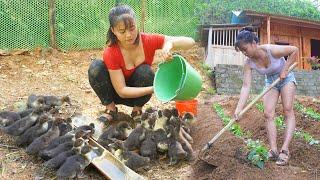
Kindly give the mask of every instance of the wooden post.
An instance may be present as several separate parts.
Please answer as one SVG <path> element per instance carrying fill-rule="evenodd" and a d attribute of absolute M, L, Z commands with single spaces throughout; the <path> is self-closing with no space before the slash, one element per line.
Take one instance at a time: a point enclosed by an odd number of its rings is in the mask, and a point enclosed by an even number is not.
<path fill-rule="evenodd" d="M 57 49 L 56 40 L 56 36 L 55 32 L 56 28 L 55 25 L 56 15 L 56 11 L 55 0 L 48 0 L 49 8 L 49 24 L 50 40 L 50 47 L 54 48 L 52 49 Z"/>
<path fill-rule="evenodd" d="M 304 48 L 302 36 L 301 29 L 301 27 L 299 27 L 299 48 L 300 46 L 299 51 L 299 56 L 297 61 L 300 63 L 298 65 L 299 69 L 304 69 L 305 67 L 305 63 L 306 65 L 305 59 L 302 58 L 303 54 L 303 48 Z"/>
<path fill-rule="evenodd" d="M 145 31 L 144 26 L 145 21 L 146 7 L 146 0 L 141 0 L 141 20 L 140 24 L 141 30 L 143 33 Z"/>
<path fill-rule="evenodd" d="M 271 37 L 270 22 L 270 16 L 267 16 L 267 44 L 270 44 L 271 42 Z"/>

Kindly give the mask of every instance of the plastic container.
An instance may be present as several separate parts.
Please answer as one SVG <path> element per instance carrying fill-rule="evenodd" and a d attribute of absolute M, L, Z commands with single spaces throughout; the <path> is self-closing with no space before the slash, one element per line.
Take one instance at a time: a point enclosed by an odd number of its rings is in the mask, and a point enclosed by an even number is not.
<path fill-rule="evenodd" d="M 173 100 L 190 100 L 195 98 L 199 93 L 201 89 L 202 83 L 201 76 L 182 56 L 178 55 L 174 55 L 173 60 L 159 64 L 158 70 L 156 72 L 154 80 L 155 94 L 158 99 L 164 102 L 167 102 Z"/>
<path fill-rule="evenodd" d="M 197 111 L 198 101 L 194 99 L 192 100 L 176 101 L 175 102 L 176 109 L 178 110 L 180 116 L 182 116 L 187 112 L 191 113 L 195 116 L 197 115 Z"/>

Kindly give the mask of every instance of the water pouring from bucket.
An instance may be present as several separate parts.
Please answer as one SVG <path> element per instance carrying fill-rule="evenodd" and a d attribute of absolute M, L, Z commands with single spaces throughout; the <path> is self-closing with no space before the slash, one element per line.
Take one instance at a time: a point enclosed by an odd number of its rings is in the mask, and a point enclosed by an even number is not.
<path fill-rule="evenodd" d="M 159 64 L 158 69 L 155 74 L 154 83 L 155 94 L 158 99 L 165 103 L 173 100 L 181 104 L 189 102 L 195 98 L 199 93 L 201 89 L 202 84 L 202 80 L 200 75 L 181 55 L 175 54 L 173 56 L 173 60 L 165 62 Z"/>

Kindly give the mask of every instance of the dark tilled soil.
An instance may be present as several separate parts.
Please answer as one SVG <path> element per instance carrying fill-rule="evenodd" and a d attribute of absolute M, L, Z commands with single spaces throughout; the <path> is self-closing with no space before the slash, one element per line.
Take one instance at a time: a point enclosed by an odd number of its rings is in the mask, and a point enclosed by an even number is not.
<path fill-rule="evenodd" d="M 239 154 L 239 149 L 244 148 L 245 144 L 243 140 L 234 136 L 230 132 L 226 132 L 217 140 L 205 159 L 207 161 L 215 166 L 210 166 L 199 160 L 192 165 L 193 172 L 191 178 L 210 179 L 316 179 L 316 176 L 320 169 L 320 150 L 307 144 L 301 139 L 293 139 L 290 148 L 291 158 L 288 166 L 280 167 L 271 161 L 267 162 L 265 168 L 261 170 L 248 162 L 243 154 Z M 197 130 L 192 134 L 195 139 L 195 142 L 200 142 L 203 144 L 212 138 L 217 132 L 223 128 L 221 119 L 218 118 L 210 102 L 210 104 L 202 106 L 198 119 L 199 120 L 195 125 Z M 254 107 L 248 111 L 239 122 L 244 131 L 251 131 L 253 139 L 261 139 L 268 147 L 267 134 L 264 124 L 264 115 Z M 318 122 L 310 119 L 306 119 L 301 113 L 296 112 L 297 129 L 298 128 L 310 133 L 315 138 L 319 137 L 320 133 L 315 129 L 320 127 Z M 218 97 L 213 100 L 222 105 L 226 114 L 232 115 L 238 100 L 237 97 Z M 284 131 L 278 131 L 278 147 L 281 147 Z M 280 103 L 277 107 L 277 115 L 282 114 L 282 108 Z M 310 102 L 307 104 L 301 101 L 305 106 L 310 104 Z M 302 124 L 313 124 L 307 126 Z M 198 146 L 195 143 L 195 146 L 198 150 Z M 311 105 L 316 106 L 316 104 Z"/>

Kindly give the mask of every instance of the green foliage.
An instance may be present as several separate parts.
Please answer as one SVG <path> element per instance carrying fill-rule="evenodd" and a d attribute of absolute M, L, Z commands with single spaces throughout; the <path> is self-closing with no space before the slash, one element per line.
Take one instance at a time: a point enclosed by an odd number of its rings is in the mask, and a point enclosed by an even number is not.
<path fill-rule="evenodd" d="M 305 114 L 309 117 L 319 121 L 320 119 L 320 113 L 315 112 L 312 108 L 306 108 Z"/>
<path fill-rule="evenodd" d="M 225 114 L 222 106 L 217 103 L 215 103 L 214 102 L 213 107 L 218 115 L 222 120 L 225 125 L 229 123 L 228 122 L 232 119 L 226 115 Z"/>
<path fill-rule="evenodd" d="M 202 69 L 206 74 L 207 76 L 211 77 L 213 74 L 214 73 L 210 66 L 206 65 L 205 63 L 202 63 L 200 64 Z"/>
<path fill-rule="evenodd" d="M 309 107 L 307 108 L 305 107 L 301 104 L 297 102 L 294 105 L 295 109 L 304 114 L 304 115 L 317 121 L 320 121 L 320 113 L 316 112 L 316 111 Z"/>
<path fill-rule="evenodd" d="M 216 90 L 212 87 L 210 87 L 206 90 L 207 92 L 207 93 L 212 95 L 216 94 Z"/>
<path fill-rule="evenodd" d="M 250 161 L 250 162 L 263 170 L 265 162 L 268 160 L 268 151 L 267 149 L 260 140 L 252 141 L 254 140 L 249 139 L 247 141 L 246 139 L 247 148 L 249 152 L 247 157 Z M 239 124 L 235 123 L 230 127 L 230 131 L 236 136 L 239 137 L 247 137 L 245 138 L 251 137 L 251 133 L 249 132 L 244 133 Z M 231 119 L 229 116 L 225 115 L 224 111 L 222 106 L 214 102 L 213 106 L 218 115 L 223 121 L 225 125 L 229 123 Z"/>
<path fill-rule="evenodd" d="M 249 139 L 245 142 L 247 143 L 247 147 L 249 151 L 247 158 L 251 161 L 251 163 L 255 165 L 261 169 L 265 168 L 264 167 L 265 162 L 268 160 L 268 151 L 266 147 L 262 142 L 258 140 L 254 141 L 254 140 Z"/>
<path fill-rule="evenodd" d="M 202 24 L 225 23 L 230 23 L 231 17 L 231 11 L 236 10 L 251 10 L 263 13 L 269 13 L 288 16 L 303 18 L 313 20 L 320 20 L 320 12 L 316 8 L 310 1 L 304 0 L 254 0 L 249 2 L 246 0 L 202 0 L 197 4 L 195 13 L 201 18 L 200 21 Z"/>
<path fill-rule="evenodd" d="M 233 124 L 230 128 L 230 130 L 232 133 L 238 137 L 242 137 L 244 134 L 244 132 L 242 130 L 240 125 L 238 124 Z"/>
<path fill-rule="evenodd" d="M 202 69 L 206 71 L 210 71 L 211 69 L 211 67 L 204 63 L 201 63 L 201 65 Z"/>
<path fill-rule="evenodd" d="M 222 106 L 216 103 L 214 103 L 213 106 L 215 110 L 218 115 L 222 120 L 225 126 L 226 125 L 231 121 L 231 118 L 225 114 Z M 247 137 L 252 135 L 248 132 L 244 133 L 240 125 L 236 123 L 233 123 L 230 128 L 229 130 L 236 136 L 238 137 L 242 137 L 246 136 Z"/>
<path fill-rule="evenodd" d="M 286 126 L 284 122 L 284 117 L 281 115 L 275 118 L 275 122 L 277 129 L 284 129 Z"/>
<path fill-rule="evenodd" d="M 297 130 L 299 131 L 295 131 L 294 136 L 296 138 L 301 138 L 310 145 L 318 145 L 316 146 L 320 145 L 320 144 L 319 140 L 314 139 L 309 133 L 301 130 Z"/>
<path fill-rule="evenodd" d="M 281 116 L 279 116 L 275 118 L 275 122 L 277 129 L 284 129 L 285 127 L 284 118 L 281 114 Z M 264 112 L 264 106 L 262 102 L 260 102 L 256 104 L 257 109 L 261 112 Z"/>
<path fill-rule="evenodd" d="M 264 106 L 262 102 L 260 102 L 256 104 L 257 109 L 261 112 L 264 112 Z"/>
<path fill-rule="evenodd" d="M 294 104 L 295 109 L 301 112 L 303 111 L 304 107 L 303 105 L 297 102 Z"/>

